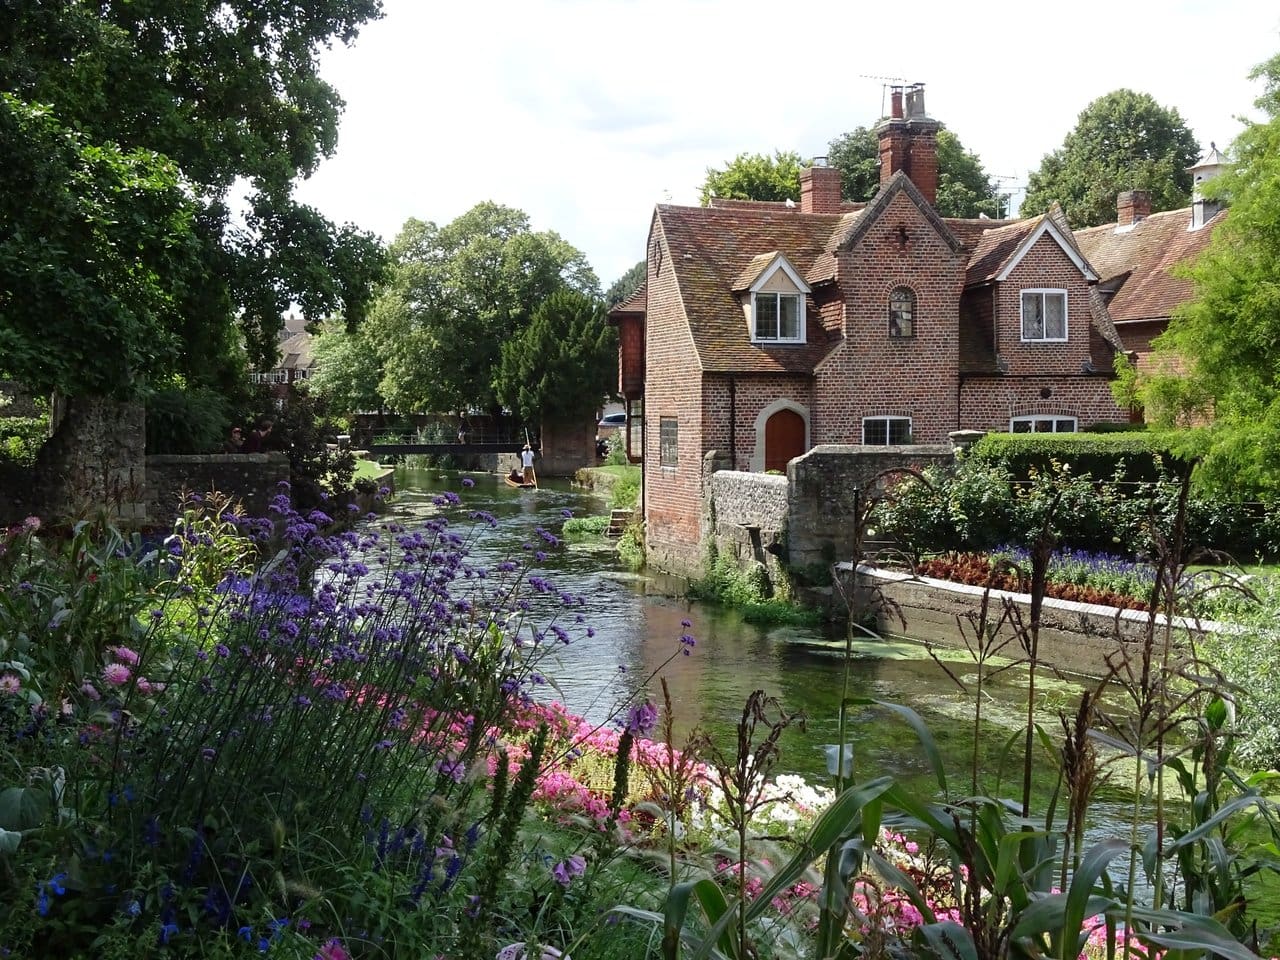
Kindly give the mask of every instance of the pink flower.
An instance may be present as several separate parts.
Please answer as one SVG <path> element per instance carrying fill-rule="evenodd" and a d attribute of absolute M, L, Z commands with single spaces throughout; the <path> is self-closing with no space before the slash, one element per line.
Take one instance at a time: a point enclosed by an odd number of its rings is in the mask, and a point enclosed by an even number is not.
<path fill-rule="evenodd" d="M 140 658 L 139 654 L 130 648 L 123 646 L 117 646 L 110 649 L 116 659 L 123 663 L 135 666 L 140 663 Z"/>
<path fill-rule="evenodd" d="M 90 700 L 97 701 L 101 700 L 101 695 L 93 685 L 93 684 L 87 681 L 82 684 L 80 689 Z"/>
<path fill-rule="evenodd" d="M 131 673 L 128 667 L 122 664 L 114 663 L 105 667 L 102 672 L 103 679 L 109 684 L 115 686 L 119 686 L 128 682 L 131 677 Z"/>
<path fill-rule="evenodd" d="M 13 673 L 6 673 L 0 676 L 0 693 L 10 695 L 15 695 L 20 691 L 21 687 L 20 677 Z"/>
<path fill-rule="evenodd" d="M 350 956 L 338 940 L 337 938 L 332 938 L 323 945 L 313 960 L 349 960 Z"/>

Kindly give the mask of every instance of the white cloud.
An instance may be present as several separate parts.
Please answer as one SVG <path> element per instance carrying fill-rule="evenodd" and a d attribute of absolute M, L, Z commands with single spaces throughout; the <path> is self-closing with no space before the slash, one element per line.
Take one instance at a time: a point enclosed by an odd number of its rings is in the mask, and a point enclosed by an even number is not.
<path fill-rule="evenodd" d="M 1216 4 L 1084 0 L 1054 6 L 1002 0 L 982 6 L 926 0 L 883 7 L 815 0 L 803 5 L 726 0 L 494 0 L 483 4 L 385 0 L 386 18 L 365 28 L 355 46 L 325 52 L 321 71 L 347 101 L 338 151 L 298 193 L 337 221 L 351 221 L 391 239 L 408 216 L 445 223 L 485 199 L 527 211 L 537 229 L 553 230 L 584 251 L 605 287 L 642 257 L 652 208 L 658 202 L 694 203 L 707 166 L 719 166 L 742 151 L 798 150 L 804 156 L 823 154 L 830 139 L 882 115 L 882 76 L 926 83 L 929 112 L 948 126 L 991 172 L 1021 181 L 1060 143 L 1090 100 L 1123 86 L 1147 93 L 1178 111 L 1203 144 L 1228 145 L 1261 89 L 1245 79 L 1251 67 L 1280 51 L 1280 11 L 1263 0 L 1221 0 Z"/>

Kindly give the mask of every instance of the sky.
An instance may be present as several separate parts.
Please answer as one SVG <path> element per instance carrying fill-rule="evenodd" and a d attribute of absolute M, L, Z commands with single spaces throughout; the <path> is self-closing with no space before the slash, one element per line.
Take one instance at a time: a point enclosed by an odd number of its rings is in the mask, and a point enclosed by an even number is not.
<path fill-rule="evenodd" d="M 408 217 L 444 224 L 486 199 L 525 211 L 534 230 L 553 230 L 584 253 L 605 289 L 643 256 L 654 204 L 695 204 L 708 167 L 722 168 L 737 154 L 795 150 L 805 158 L 826 154 L 830 139 L 885 115 L 888 83 L 925 83 L 927 112 L 949 128 L 1018 201 L 1029 175 L 1059 145 L 1091 100 L 1122 87 L 1151 94 L 1163 107 L 1175 108 L 1203 146 L 1226 147 L 1242 128 L 1240 117 L 1256 119 L 1260 82 L 1246 79 L 1252 67 L 1280 52 L 1280 5 L 1273 0 L 1080 0 L 1052 5 L 1029 0 L 970 3 L 905 0 L 883 4 L 738 0 L 384 0 L 385 17 L 363 29 L 353 46 L 322 51 L 321 74 L 346 101 L 337 152 L 298 191 L 298 197 L 338 222 L 352 222 L 391 241 Z"/>

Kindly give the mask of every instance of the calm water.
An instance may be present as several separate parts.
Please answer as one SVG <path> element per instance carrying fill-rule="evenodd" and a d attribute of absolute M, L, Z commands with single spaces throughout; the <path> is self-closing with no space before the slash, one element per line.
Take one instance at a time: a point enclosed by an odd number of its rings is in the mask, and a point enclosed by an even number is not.
<path fill-rule="evenodd" d="M 621 699 L 635 692 L 656 670 L 667 679 L 681 732 L 697 723 L 727 743 L 746 697 L 757 688 L 779 698 L 787 711 L 803 711 L 807 718 L 806 730 L 791 729 L 784 738 L 780 769 L 823 781 L 827 772 L 821 745 L 836 742 L 845 637 L 815 629 L 747 625 L 730 610 L 681 598 L 679 580 L 631 574 L 618 561 L 611 543 L 593 539 L 590 543 L 570 543 L 548 560 L 545 573 L 562 590 L 584 597 L 586 621 L 595 628 L 596 637 L 567 646 L 552 674 L 569 709 L 602 722 Z M 563 481 L 548 481 L 537 492 L 509 488 L 497 477 L 474 473 L 474 488 L 463 490 L 458 474 L 399 470 L 393 512 L 406 521 L 435 511 L 430 498 L 441 489 L 459 491 L 467 505 L 494 513 L 501 526 L 479 542 L 473 551 L 489 561 L 508 554 L 540 526 L 559 534 L 565 508 L 580 517 L 605 512 L 604 500 Z M 971 747 L 972 694 L 964 694 L 918 644 L 875 642 L 859 643 L 849 694 L 909 704 L 926 718 L 945 755 L 958 793 L 964 794 Z M 888 772 L 906 781 L 927 777 L 927 765 L 908 726 L 871 707 L 854 718 L 851 727 L 858 779 Z M 983 739 L 983 771 L 994 778 L 1005 739 L 1020 725 L 1022 673 L 1010 670 L 989 687 L 984 713 L 994 721 Z M 689 657 L 678 654 L 685 619 L 697 642 Z M 1075 702 L 1071 690 L 1060 685 L 1047 695 L 1069 707 Z M 949 664 L 962 680 L 972 680 L 972 665 L 962 661 Z M 655 702 L 661 696 L 656 678 L 647 685 Z M 1005 779 L 1021 777 L 1010 769 Z"/>
<path fill-rule="evenodd" d="M 804 711 L 807 729 L 787 731 L 776 771 L 800 773 L 815 783 L 829 783 L 822 745 L 836 742 L 845 636 L 814 629 L 747 625 L 729 609 L 682 599 L 680 581 L 630 573 L 618 562 L 612 543 L 594 539 L 553 551 L 543 572 L 561 590 L 584 597 L 586 621 L 595 627 L 595 636 L 566 647 L 552 675 L 569 709 L 603 723 L 622 699 L 636 692 L 656 670 L 669 682 L 680 736 L 696 723 L 729 748 L 745 697 L 758 688 L 779 698 L 787 711 Z M 857 644 L 849 694 L 909 705 L 924 717 L 944 756 L 952 796 L 967 796 L 973 743 L 973 693 L 964 693 L 918 643 L 870 641 Z M 495 514 L 500 524 L 472 549 L 477 559 L 492 561 L 519 551 L 521 542 L 536 541 L 536 526 L 560 534 L 566 508 L 579 517 L 606 512 L 605 500 L 564 481 L 546 481 L 538 492 L 508 488 L 499 476 L 468 474 L 476 486 L 463 490 L 460 475 L 400 469 L 392 514 L 405 521 L 437 512 L 430 498 L 444 489 L 460 493 L 466 505 Z M 868 708 L 851 719 L 857 781 L 886 773 L 930 796 L 939 792 L 912 731 L 880 709 Z M 985 791 L 1007 797 L 1020 796 L 1021 771 L 1002 761 L 1007 745 L 1025 723 L 1025 670 L 1011 669 L 989 681 L 984 699 L 979 765 Z M 1125 788 L 1133 781 L 1130 761 L 1110 768 L 1115 789 L 1104 786 L 1091 806 L 1086 845 L 1113 836 L 1127 837 L 1132 808 Z M 1039 723 L 1058 739 L 1058 711 L 1074 714 L 1079 688 L 1041 675 Z M 1280 895 L 1270 887 L 1251 907 L 1270 923 L 1280 906 Z M 972 688 L 974 666 L 953 650 L 947 668 Z M 1037 810 L 1043 810 L 1054 784 L 1043 766 L 1036 774 Z M 697 642 L 689 657 L 678 653 L 686 619 Z M 655 702 L 661 697 L 657 679 L 646 685 Z M 1116 860 L 1112 877 L 1123 881 L 1124 864 Z M 1021 736 L 1011 754 L 1020 757 Z"/>

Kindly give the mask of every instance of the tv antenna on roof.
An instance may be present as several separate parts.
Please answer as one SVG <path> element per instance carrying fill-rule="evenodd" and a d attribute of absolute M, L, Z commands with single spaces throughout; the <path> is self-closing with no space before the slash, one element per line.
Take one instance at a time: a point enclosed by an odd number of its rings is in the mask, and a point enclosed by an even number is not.
<path fill-rule="evenodd" d="M 1008 191 L 1002 189 L 1005 183 L 1016 184 L 1021 182 L 1023 178 L 1013 175 L 1004 175 L 988 174 L 988 180 L 997 182 L 995 193 L 997 219 L 1004 219 L 1005 215 L 1012 212 L 1011 205 L 1014 194 L 1019 192 L 1020 188 L 1011 187 Z M 1003 209 L 1006 203 L 1010 204 L 1010 209 Z"/>
<path fill-rule="evenodd" d="M 884 117 L 889 115 L 886 107 L 886 99 L 887 89 L 891 86 L 907 86 L 909 82 L 906 78 L 898 77 L 875 75 L 859 74 L 859 78 L 881 81 L 882 89 L 882 99 L 880 116 Z"/>

